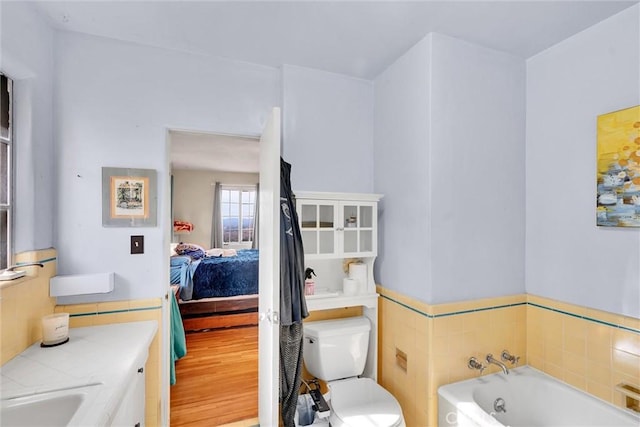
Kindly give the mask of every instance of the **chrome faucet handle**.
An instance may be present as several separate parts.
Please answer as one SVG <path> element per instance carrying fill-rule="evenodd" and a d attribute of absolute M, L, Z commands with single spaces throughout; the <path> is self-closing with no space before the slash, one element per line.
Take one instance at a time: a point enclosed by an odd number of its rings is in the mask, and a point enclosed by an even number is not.
<path fill-rule="evenodd" d="M 471 357 L 468 361 L 468 368 L 474 370 L 479 370 L 481 375 L 482 373 L 486 367 L 486 366 L 481 364 L 475 357 Z"/>
<path fill-rule="evenodd" d="M 510 362 L 513 365 L 517 365 L 518 362 L 520 358 L 521 357 L 512 355 L 507 351 L 509 350 L 503 350 L 501 354 L 501 360 Z"/>

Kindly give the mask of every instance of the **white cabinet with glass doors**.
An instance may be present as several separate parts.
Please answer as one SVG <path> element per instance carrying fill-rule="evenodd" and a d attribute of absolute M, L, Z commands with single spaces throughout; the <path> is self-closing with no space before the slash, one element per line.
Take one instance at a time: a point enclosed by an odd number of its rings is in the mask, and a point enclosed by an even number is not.
<path fill-rule="evenodd" d="M 305 255 L 306 259 L 375 257 L 377 253 L 377 204 L 381 196 L 372 194 L 328 193 L 296 192 L 296 207 L 302 236 Z"/>

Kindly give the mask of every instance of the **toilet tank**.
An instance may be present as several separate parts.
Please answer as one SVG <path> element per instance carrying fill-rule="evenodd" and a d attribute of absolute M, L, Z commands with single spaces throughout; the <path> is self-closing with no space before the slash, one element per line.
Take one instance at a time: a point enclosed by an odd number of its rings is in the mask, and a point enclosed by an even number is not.
<path fill-rule="evenodd" d="M 369 334 L 371 327 L 370 321 L 364 316 L 340 319 L 309 322 L 303 322 L 304 340 L 303 357 L 307 371 L 314 376 L 325 381 L 358 376 L 363 373 L 367 357 Z"/>

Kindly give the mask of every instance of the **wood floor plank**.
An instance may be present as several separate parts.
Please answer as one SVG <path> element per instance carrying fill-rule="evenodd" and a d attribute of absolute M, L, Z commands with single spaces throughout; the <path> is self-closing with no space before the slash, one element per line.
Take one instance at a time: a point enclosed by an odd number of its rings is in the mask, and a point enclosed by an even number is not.
<path fill-rule="evenodd" d="M 244 327 L 228 328 L 187 334 L 187 355 L 176 362 L 176 384 L 170 387 L 171 402 L 170 419 L 172 427 L 216 426 L 258 417 L 258 326 Z"/>

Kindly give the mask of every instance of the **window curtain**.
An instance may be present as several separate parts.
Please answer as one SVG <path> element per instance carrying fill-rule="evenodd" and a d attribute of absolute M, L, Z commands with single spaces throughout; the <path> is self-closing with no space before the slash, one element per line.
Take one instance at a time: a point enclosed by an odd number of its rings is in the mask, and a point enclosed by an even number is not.
<path fill-rule="evenodd" d="M 253 232 L 252 249 L 259 249 L 259 204 L 260 200 L 259 199 L 259 195 L 260 187 L 258 182 L 255 191 L 255 209 L 254 213 Z"/>
<path fill-rule="evenodd" d="M 223 229 L 222 225 L 221 204 L 221 183 L 216 181 L 215 185 L 213 203 L 212 225 L 211 232 L 211 248 L 223 248 Z"/>

